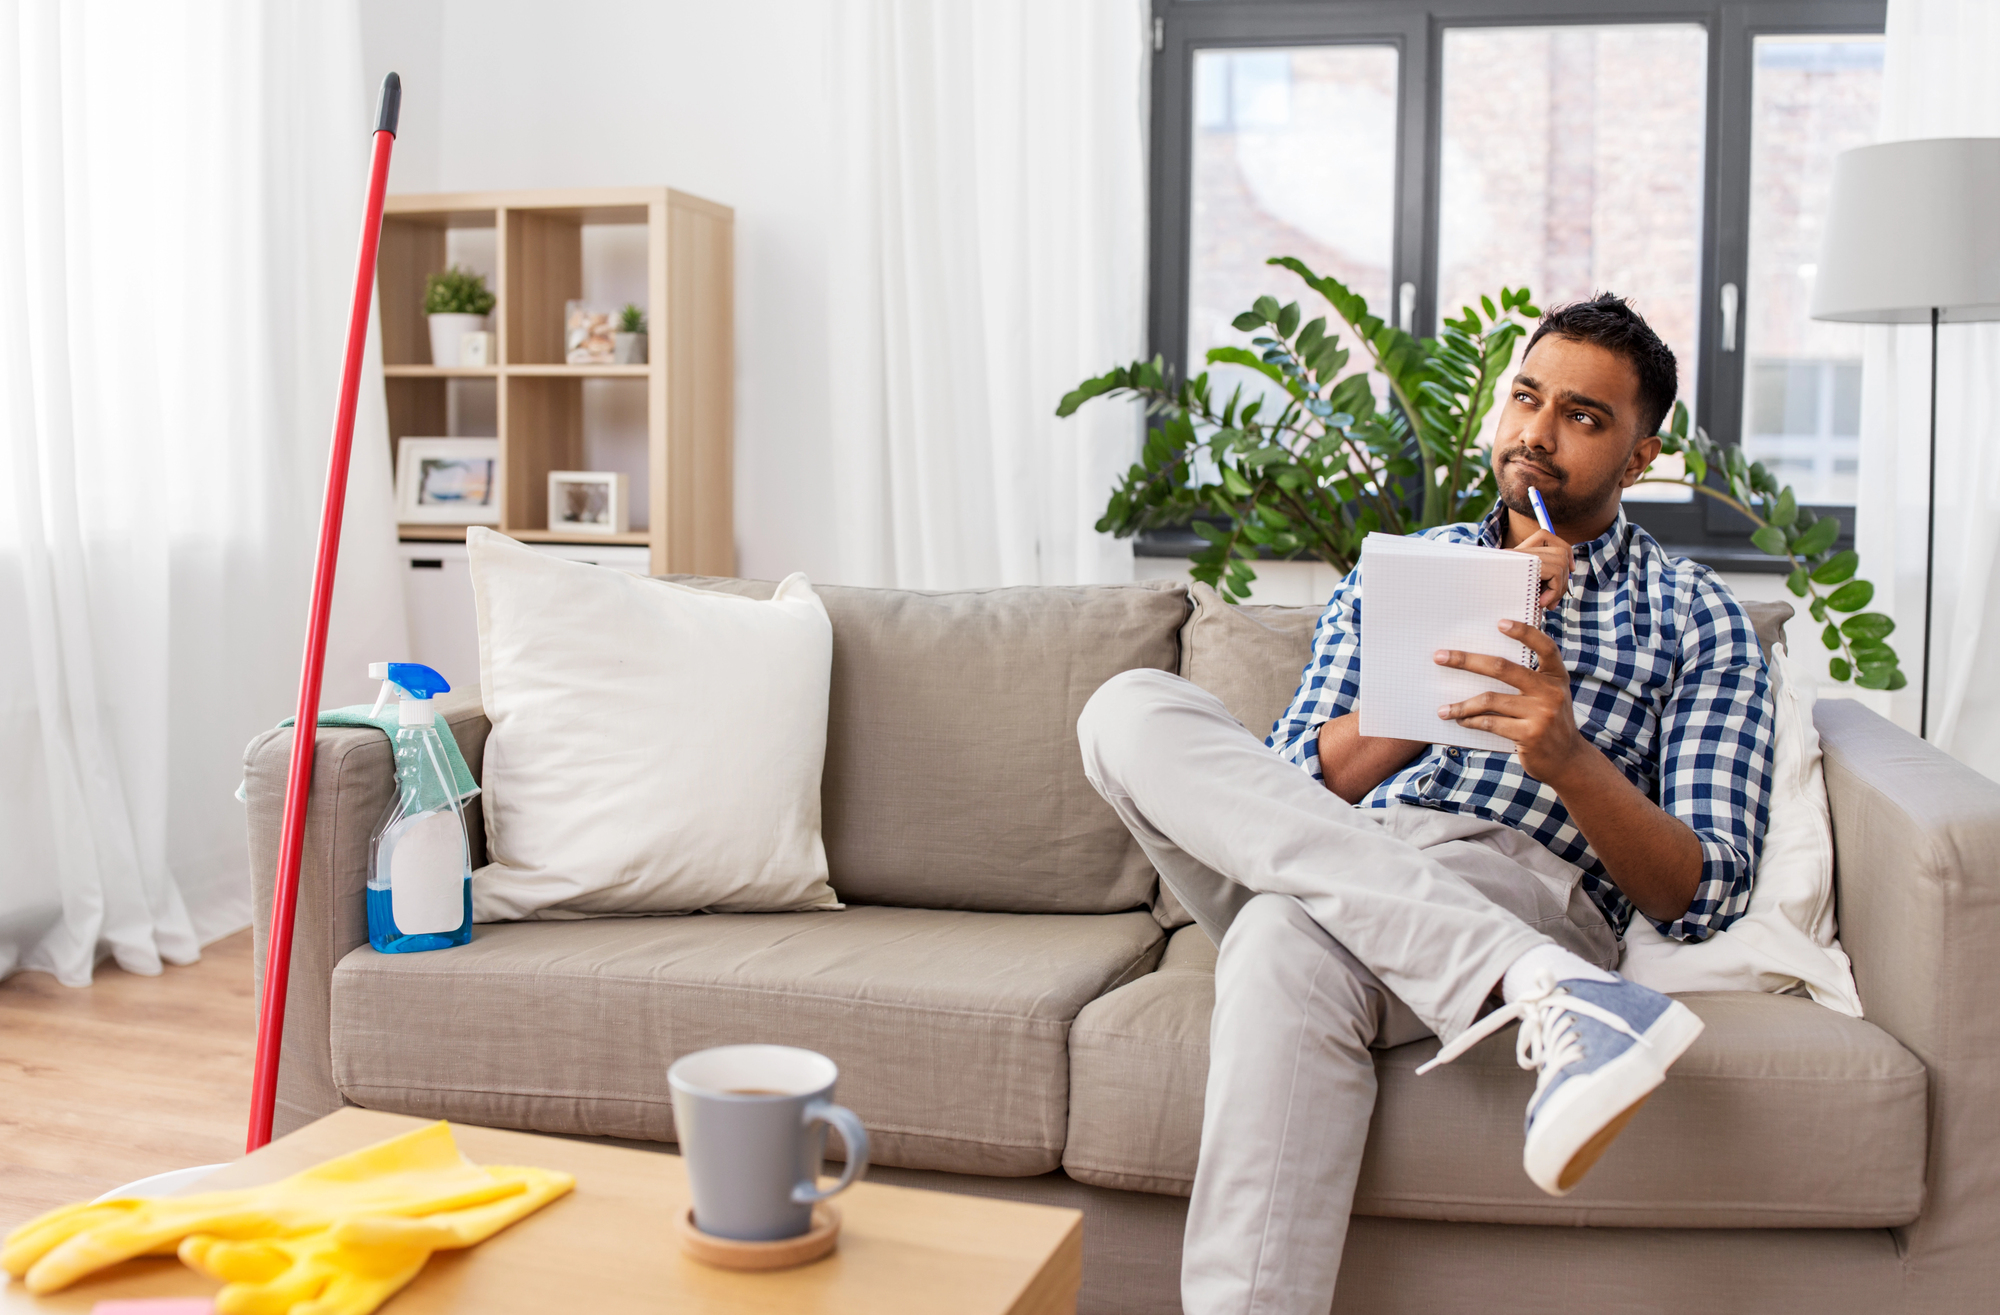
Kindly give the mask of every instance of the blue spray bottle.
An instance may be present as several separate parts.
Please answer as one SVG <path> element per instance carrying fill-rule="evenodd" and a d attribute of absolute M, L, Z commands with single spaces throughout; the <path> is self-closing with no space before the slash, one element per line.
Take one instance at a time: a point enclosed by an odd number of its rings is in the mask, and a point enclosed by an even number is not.
<path fill-rule="evenodd" d="M 415 663 L 377 663 L 370 666 L 370 676 L 385 681 L 374 708 L 376 715 L 392 694 L 400 695 L 397 732 L 393 740 L 398 794 L 377 827 L 371 842 L 366 896 L 369 940 L 377 951 L 395 953 L 436 949 L 465 944 L 472 938 L 469 850 L 461 801 L 436 728 L 432 696 L 449 691 L 449 685 L 437 671 Z"/>

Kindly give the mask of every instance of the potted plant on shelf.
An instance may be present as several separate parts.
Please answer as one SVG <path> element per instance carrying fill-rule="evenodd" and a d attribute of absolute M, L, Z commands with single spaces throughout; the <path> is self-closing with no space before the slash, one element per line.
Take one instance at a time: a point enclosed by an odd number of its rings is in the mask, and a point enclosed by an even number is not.
<path fill-rule="evenodd" d="M 1190 525 L 1208 544 L 1191 555 L 1190 575 L 1238 603 L 1248 597 L 1260 557 L 1316 556 L 1344 574 L 1356 564 L 1365 535 L 1376 530 L 1399 534 L 1484 516 L 1498 494 L 1479 434 L 1518 343 L 1539 313 L 1526 288 L 1503 290 L 1444 322 L 1437 337 L 1419 339 L 1372 315 L 1363 297 L 1291 257 L 1266 262 L 1289 269 L 1333 308 L 1338 324 L 1266 295 L 1232 322 L 1239 331 L 1256 334 L 1249 349 L 1229 345 L 1207 351 L 1208 364 L 1238 366 L 1262 376 L 1272 387 L 1249 397 L 1240 385 L 1225 399 L 1212 389 L 1207 372 L 1178 379 L 1157 356 L 1089 379 L 1062 399 L 1056 414 L 1065 417 L 1098 396 L 1134 396 L 1146 406 L 1147 430 L 1141 455 L 1116 489 L 1096 529 L 1124 537 L 1159 526 Z M 1733 509 L 1753 524 L 1752 544 L 1789 565 L 1787 584 L 1820 626 L 1832 678 L 1873 690 L 1896 690 L 1908 683 L 1888 638 L 1895 624 L 1886 614 L 1866 610 L 1874 593 L 1854 551 L 1837 549 L 1840 522 L 1811 512 L 1763 465 L 1690 425 L 1686 405 L 1676 402 L 1660 451 L 1684 459 L 1680 474 L 1650 472 L 1642 482 L 1682 484 Z M 1367 368 L 1349 373 L 1343 327 Z M 1368 374 L 1383 376 L 1388 400 L 1379 404 Z"/>
<path fill-rule="evenodd" d="M 627 303 L 620 313 L 618 329 L 612 334 L 614 349 L 614 364 L 646 364 L 648 356 L 648 326 L 645 314 L 636 304 Z"/>
<path fill-rule="evenodd" d="M 496 301 L 483 276 L 470 270 L 453 266 L 426 278 L 424 305 L 428 318 L 433 365 L 454 366 L 459 364 L 459 345 L 462 334 L 481 331 Z"/>

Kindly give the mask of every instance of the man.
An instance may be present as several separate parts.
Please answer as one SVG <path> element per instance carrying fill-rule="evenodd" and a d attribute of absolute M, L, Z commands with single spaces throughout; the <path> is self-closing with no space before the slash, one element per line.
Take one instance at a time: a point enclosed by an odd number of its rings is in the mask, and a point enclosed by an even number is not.
<path fill-rule="evenodd" d="M 1146 849 L 1162 879 L 1220 947 L 1200 1161 L 1187 1224 L 1182 1286 L 1188 1312 L 1326 1312 L 1331 1301 L 1376 1087 L 1370 1051 L 1437 1034 L 1441 1064 L 1508 1023 L 1519 1021 L 1518 1057 L 1539 1076 L 1526 1118 L 1524 1169 L 1556 1196 L 1574 1187 L 1702 1028 L 1687 1007 L 1614 975 L 1620 934 L 1636 911 L 1672 938 L 1702 940 L 1745 910 L 1766 817 L 1773 721 L 1752 624 L 1711 571 L 1670 556 L 1622 514 L 1621 497 L 1659 453 L 1658 427 L 1677 391 L 1674 355 L 1622 299 L 1605 296 L 1553 311 L 1537 327 L 1503 405 L 1492 453 L 1500 503 L 1484 521 L 1425 532 L 1434 539 L 1531 552 L 1543 560 L 1543 628 L 1499 623 L 1537 656 L 1537 670 L 1483 655 L 1440 650 L 1435 661 L 1495 677 L 1513 688 L 1441 707 L 1438 716 L 1511 739 L 1511 754 L 1362 736 L 1357 728 L 1364 579 L 1350 572 L 1324 610 L 1299 691 L 1263 745 L 1196 686 L 1157 671 L 1125 672 L 1094 694 L 1078 725 L 1088 775 Z M 1555 532 L 1538 529 L 1529 489 L 1542 492 Z"/>

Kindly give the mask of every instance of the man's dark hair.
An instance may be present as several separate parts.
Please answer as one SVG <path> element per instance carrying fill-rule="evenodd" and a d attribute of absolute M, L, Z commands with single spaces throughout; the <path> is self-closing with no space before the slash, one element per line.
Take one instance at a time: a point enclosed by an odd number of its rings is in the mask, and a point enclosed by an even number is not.
<path fill-rule="evenodd" d="M 1589 299 L 1550 309 L 1543 317 L 1528 342 L 1528 352 L 1547 334 L 1599 346 L 1628 360 L 1637 375 L 1640 426 L 1636 435 L 1643 438 L 1657 432 L 1673 404 L 1677 391 L 1677 361 L 1673 352 L 1624 298 L 1602 292 Z"/>

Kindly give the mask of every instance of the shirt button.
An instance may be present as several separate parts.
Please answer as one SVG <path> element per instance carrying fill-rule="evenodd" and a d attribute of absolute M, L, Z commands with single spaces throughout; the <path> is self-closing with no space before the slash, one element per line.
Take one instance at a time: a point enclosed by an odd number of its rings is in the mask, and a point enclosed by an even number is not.
<path fill-rule="evenodd" d="M 1460 758 L 1460 752 L 1458 748 L 1453 747 L 1447 749 L 1447 756 L 1453 759 Z"/>

